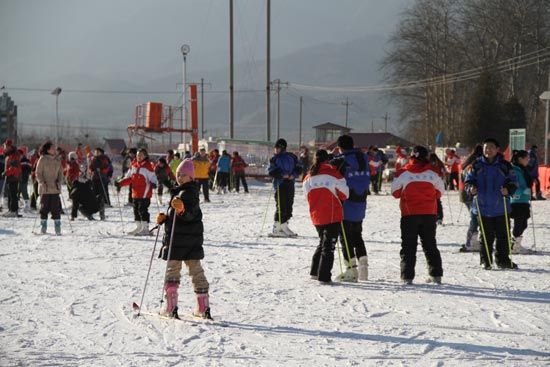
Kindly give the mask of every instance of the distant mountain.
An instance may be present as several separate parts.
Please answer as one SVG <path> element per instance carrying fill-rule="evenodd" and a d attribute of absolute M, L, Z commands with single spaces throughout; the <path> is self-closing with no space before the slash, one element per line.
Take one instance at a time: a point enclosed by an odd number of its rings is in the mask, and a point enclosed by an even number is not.
<path fill-rule="evenodd" d="M 384 54 L 386 38 L 380 35 L 370 35 L 353 41 L 340 44 L 319 44 L 272 60 L 271 79 L 318 86 L 349 85 L 364 85 L 380 83 L 381 78 L 380 61 Z M 171 105 L 181 104 L 180 97 L 175 93 L 161 94 L 105 94 L 61 93 L 59 105 L 61 121 L 75 125 L 87 125 L 120 129 L 120 134 L 113 130 L 104 131 L 103 135 L 124 136 L 124 129 L 132 120 L 134 105 L 148 101 L 156 101 Z M 235 68 L 235 90 L 240 92 L 235 93 L 235 133 L 237 138 L 265 139 L 265 60 L 257 60 L 238 63 Z M 313 138 L 312 125 L 328 121 L 343 124 L 345 117 L 345 106 L 338 104 L 346 99 L 342 93 L 316 93 L 284 87 L 281 91 L 281 136 L 297 142 L 299 105 L 299 94 L 304 96 L 303 122 L 304 140 Z M 77 75 L 68 75 L 55 81 L 43 81 L 43 85 L 60 85 L 65 89 L 87 89 L 123 91 L 175 91 L 177 83 L 181 83 L 181 72 L 168 73 L 165 77 L 154 79 L 137 75 L 131 80 L 101 76 L 84 72 Z M 227 136 L 228 126 L 228 88 L 228 68 L 217 70 L 188 70 L 188 81 L 198 81 L 202 76 L 207 84 L 205 90 L 205 122 L 208 135 Z M 388 110 L 388 100 L 382 96 L 374 94 L 348 94 L 352 104 L 349 110 L 349 126 L 356 131 L 371 131 L 371 118 L 376 118 L 376 131 L 384 126 L 380 119 Z M 14 91 L 13 98 L 19 105 L 20 120 L 23 124 L 27 122 L 53 122 L 55 117 L 53 96 L 18 94 Z M 276 98 L 273 93 L 272 104 L 272 139 L 276 133 Z M 200 60 L 193 60 L 192 66 L 200 65 Z"/>

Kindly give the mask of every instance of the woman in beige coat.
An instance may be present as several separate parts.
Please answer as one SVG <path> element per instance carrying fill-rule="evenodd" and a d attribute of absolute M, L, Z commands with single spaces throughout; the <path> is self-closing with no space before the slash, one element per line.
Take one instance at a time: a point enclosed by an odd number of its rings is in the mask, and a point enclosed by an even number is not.
<path fill-rule="evenodd" d="M 41 233 L 45 235 L 47 228 L 47 219 L 49 212 L 55 224 L 55 231 L 56 235 L 61 235 L 61 218 L 60 220 L 61 210 L 60 190 L 63 179 L 63 172 L 61 162 L 55 158 L 55 149 L 52 142 L 45 142 L 40 149 L 40 157 L 37 164 L 36 171 L 36 177 L 38 184 L 38 190 L 40 197 L 40 208 L 39 210 L 41 218 Z"/>

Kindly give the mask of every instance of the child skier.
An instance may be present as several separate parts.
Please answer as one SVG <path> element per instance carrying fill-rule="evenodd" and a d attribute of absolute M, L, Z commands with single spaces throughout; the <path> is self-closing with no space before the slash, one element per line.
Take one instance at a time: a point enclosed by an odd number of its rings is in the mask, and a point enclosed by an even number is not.
<path fill-rule="evenodd" d="M 523 254 L 530 253 L 530 251 L 521 245 L 523 232 L 527 227 L 528 218 L 530 218 L 530 201 L 532 196 L 531 189 L 533 185 L 533 179 L 528 169 L 529 159 L 529 153 L 524 150 L 520 150 L 515 152 L 512 158 L 512 166 L 518 180 L 518 188 L 511 197 L 511 203 L 512 211 L 511 216 L 514 220 L 512 247 L 512 254 Z"/>
<path fill-rule="evenodd" d="M 441 197 L 444 190 L 444 184 L 439 172 L 428 162 L 428 150 L 422 146 L 416 146 L 411 155 L 411 160 L 394 180 L 391 189 L 393 197 L 400 199 L 401 216 L 401 235 L 402 241 L 400 254 L 401 258 L 401 279 L 406 284 L 411 284 L 415 276 L 416 253 L 419 235 L 426 259 L 430 276 L 429 281 L 440 284 L 443 273 L 441 257 L 436 242 L 437 199 Z"/>
<path fill-rule="evenodd" d="M 311 219 L 319 235 L 320 240 L 312 259 L 310 274 L 313 279 L 317 279 L 320 282 L 326 284 L 331 282 L 331 271 L 334 260 L 334 252 L 344 217 L 342 202 L 348 198 L 349 194 L 349 190 L 344 178 L 335 167 L 329 164 L 329 156 L 327 152 L 321 149 L 316 152 L 314 162 L 309 173 L 304 179 L 303 187 L 304 193 L 308 202 Z"/>
<path fill-rule="evenodd" d="M 149 160 L 147 150 L 141 148 L 137 154 L 137 160 L 133 163 L 131 168 L 123 179 L 115 182 L 115 186 L 124 186 L 131 185 L 134 211 L 134 216 L 137 226 L 134 230 L 129 232 L 129 234 L 140 235 L 149 235 L 149 227 L 150 215 L 148 209 L 150 205 L 153 190 L 157 185 L 157 179 L 155 175 L 155 170 L 153 165 Z"/>
<path fill-rule="evenodd" d="M 209 303 L 209 284 L 205 276 L 200 260 L 204 258 L 202 213 L 199 204 L 199 191 L 194 181 L 194 168 L 192 159 L 186 159 L 178 166 L 176 178 L 178 186 L 171 190 L 172 197 L 168 214 L 160 213 L 156 216 L 158 225 L 165 223 L 165 233 L 159 257 L 168 261 L 166 270 L 164 287 L 167 304 L 162 313 L 178 319 L 178 289 L 181 277 L 182 262 L 186 264 L 197 298 L 197 308 L 193 314 L 198 317 L 211 319 L 211 315 Z M 170 237 L 173 232 L 174 238 Z"/>
<path fill-rule="evenodd" d="M 505 269 L 516 269 L 517 265 L 510 260 L 509 253 L 509 224 L 507 215 L 511 210 L 509 199 L 509 195 L 513 195 L 517 187 L 517 181 L 514 171 L 509 162 L 505 161 L 504 157 L 498 152 L 499 144 L 495 139 L 490 138 L 483 141 L 483 155 L 473 165 L 472 171 L 468 175 L 465 182 L 471 194 L 476 196 L 472 208 L 473 213 L 480 217 L 480 227 L 482 231 L 481 262 L 485 270 L 491 270 L 493 263 L 492 257 L 493 243 L 496 237 L 496 250 L 495 255 L 497 267 Z"/>

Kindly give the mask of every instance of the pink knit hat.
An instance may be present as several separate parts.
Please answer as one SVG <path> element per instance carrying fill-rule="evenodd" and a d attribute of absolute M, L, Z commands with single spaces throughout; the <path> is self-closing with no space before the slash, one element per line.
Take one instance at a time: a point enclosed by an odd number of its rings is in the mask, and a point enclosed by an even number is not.
<path fill-rule="evenodd" d="M 188 159 L 185 159 L 178 165 L 177 170 L 177 174 L 180 175 L 186 175 L 194 179 L 195 175 L 193 162 L 192 159 L 186 158 Z"/>

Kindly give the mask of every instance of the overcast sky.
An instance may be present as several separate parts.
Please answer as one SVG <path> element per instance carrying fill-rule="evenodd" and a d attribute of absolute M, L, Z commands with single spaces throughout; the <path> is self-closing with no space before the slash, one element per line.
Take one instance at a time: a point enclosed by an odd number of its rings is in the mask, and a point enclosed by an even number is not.
<path fill-rule="evenodd" d="M 228 77 L 220 78 L 220 70 L 227 74 L 229 41 L 228 0 L 0 0 L 0 86 L 5 85 L 18 106 L 18 119 L 21 128 L 32 129 L 38 126 L 50 126 L 55 120 L 55 108 L 49 91 L 59 85 L 64 89 L 137 90 L 174 90 L 176 83 L 180 82 L 182 66 L 181 45 L 185 43 L 192 47 L 187 62 L 190 79 L 199 75 L 209 81 L 217 74 L 217 84 L 209 88 L 227 90 Z M 370 35 L 388 36 L 394 29 L 401 13 L 411 0 L 271 0 L 271 53 L 273 59 L 307 48 L 322 45 L 341 44 Z M 133 105 L 152 99 L 177 104 L 178 95 L 158 96 L 111 94 L 106 95 L 70 93 L 64 92 L 61 98 L 60 124 L 65 126 L 77 124 L 115 127 L 121 130 L 132 120 Z M 263 70 L 265 59 L 265 34 L 266 0 L 234 0 L 235 38 L 235 62 L 248 65 L 237 72 L 235 83 L 242 88 L 253 69 L 258 82 L 263 79 L 256 71 Z M 237 98 L 238 118 L 257 112 L 258 104 L 245 103 Z M 227 112 L 214 114 L 206 102 L 210 119 L 225 121 Z M 46 88 L 45 92 L 15 90 L 10 88 Z M 306 113 L 304 119 L 331 119 L 330 114 L 309 118 Z M 316 80 L 300 80 L 315 85 Z M 213 96 L 207 100 L 212 104 L 216 102 Z"/>
<path fill-rule="evenodd" d="M 0 0 L 0 82 L 12 86 L 30 86 L 35 82 L 60 78 L 67 74 L 86 73 L 102 77 L 128 77 L 155 78 L 172 73 L 181 68 L 180 45 L 187 42 L 191 47 L 188 67 L 196 70 L 226 67 L 228 48 L 228 0 L 161 0 L 157 1 L 127 0 Z M 340 42 L 360 38 L 367 34 L 387 34 L 393 29 L 406 0 L 272 0 L 272 56 L 276 57 L 308 46 L 330 42 Z M 238 60 L 263 59 L 265 52 L 265 0 L 235 0 L 235 38 L 236 56 Z"/>

